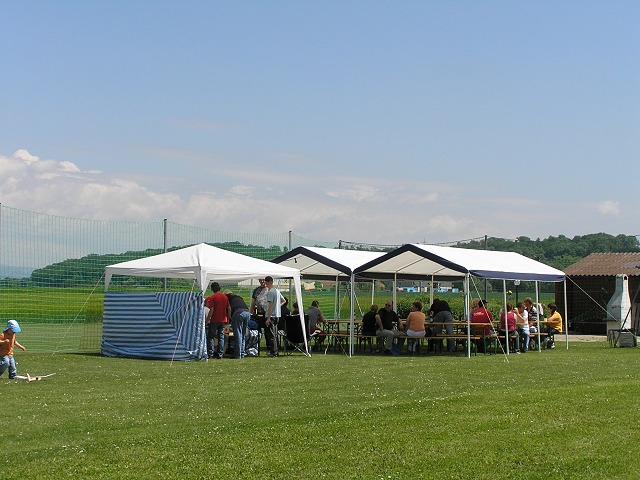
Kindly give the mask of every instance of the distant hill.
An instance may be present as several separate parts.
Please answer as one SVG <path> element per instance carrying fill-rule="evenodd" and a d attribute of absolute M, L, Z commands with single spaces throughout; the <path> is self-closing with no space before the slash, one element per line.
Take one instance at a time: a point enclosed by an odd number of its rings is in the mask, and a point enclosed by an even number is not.
<path fill-rule="evenodd" d="M 102 255 L 90 254 L 78 259 L 69 259 L 37 269 L 31 272 L 29 280 L 33 286 L 51 287 L 71 287 L 95 285 L 103 275 L 105 267 L 113 264 L 163 253 L 161 249 L 148 249 L 143 251 L 131 251 L 119 254 L 106 254 Z M 269 260 L 283 254 L 281 247 L 277 246 L 266 247 L 242 244 L 238 242 L 211 243 L 216 247 L 264 260 Z M 119 277 L 112 280 L 112 285 L 146 286 L 155 285 L 159 279 L 139 277 Z M 183 247 L 176 247 L 168 250 L 175 250 Z"/>

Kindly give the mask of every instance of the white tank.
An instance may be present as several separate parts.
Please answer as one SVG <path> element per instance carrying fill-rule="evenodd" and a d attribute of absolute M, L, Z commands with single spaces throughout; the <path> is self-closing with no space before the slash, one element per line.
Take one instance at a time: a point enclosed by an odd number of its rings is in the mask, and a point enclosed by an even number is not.
<path fill-rule="evenodd" d="M 616 287 L 613 295 L 607 305 L 607 329 L 618 329 L 631 328 L 632 321 L 630 311 L 631 303 L 628 286 L 628 276 L 623 274 L 618 274 L 616 277 Z"/>

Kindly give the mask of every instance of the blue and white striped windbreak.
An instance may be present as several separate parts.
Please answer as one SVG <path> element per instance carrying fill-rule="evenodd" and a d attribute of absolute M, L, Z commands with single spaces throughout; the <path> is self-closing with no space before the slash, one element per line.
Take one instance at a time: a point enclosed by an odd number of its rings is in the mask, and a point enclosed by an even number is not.
<path fill-rule="evenodd" d="M 203 295 L 199 292 L 137 293 L 106 292 L 104 302 L 104 315 L 101 353 L 106 356 L 175 360 L 200 360 L 207 358 L 206 339 L 204 324 Z"/>

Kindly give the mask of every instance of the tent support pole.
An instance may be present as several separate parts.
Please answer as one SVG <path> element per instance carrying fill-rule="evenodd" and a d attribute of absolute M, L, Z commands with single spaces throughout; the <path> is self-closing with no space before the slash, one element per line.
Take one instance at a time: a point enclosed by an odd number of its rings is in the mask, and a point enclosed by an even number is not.
<path fill-rule="evenodd" d="M 392 290 L 392 294 L 393 304 L 396 312 L 397 314 L 397 273 L 394 273 Z"/>
<path fill-rule="evenodd" d="M 340 277 L 336 276 L 335 290 L 334 309 L 334 320 L 339 320 L 338 308 L 339 302 L 339 297 L 338 293 L 339 285 L 339 278 Z"/>
<path fill-rule="evenodd" d="M 351 287 L 350 302 L 350 337 L 349 356 L 351 357 L 354 352 L 354 296 L 355 298 L 354 289 L 355 284 L 354 279 L 354 275 L 355 274 L 351 273 L 350 282 Z"/>
<path fill-rule="evenodd" d="M 540 337 L 540 324 L 539 326 L 541 312 L 539 312 L 539 283 L 537 280 L 535 283 L 535 305 L 534 307 L 537 313 L 536 328 L 536 334 L 538 339 L 537 343 L 538 347 L 538 352 L 541 352 Z"/>
<path fill-rule="evenodd" d="M 431 276 L 430 289 L 429 287 L 430 295 L 430 305 L 433 305 L 434 297 L 434 277 L 433 275 Z"/>
<path fill-rule="evenodd" d="M 467 320 L 467 356 L 470 360 L 471 356 L 471 345 L 470 322 L 471 319 L 469 314 L 470 306 L 470 293 L 469 289 L 470 285 L 469 278 L 469 274 L 465 274 L 464 287 L 465 292 L 464 299 L 465 309 Z M 433 276 L 432 279 L 432 287 L 431 289 L 433 293 Z"/>
<path fill-rule="evenodd" d="M 299 276 L 293 278 L 294 283 L 295 297 L 299 307 L 299 316 L 304 339 L 305 353 L 306 357 L 311 357 L 309 349 L 309 345 L 307 340 L 306 329 L 306 323 L 304 317 L 304 309 L 302 308 L 303 302 L 302 295 L 301 280 Z M 273 340 L 277 342 L 277 337 Z"/>
<path fill-rule="evenodd" d="M 508 323 L 507 300 L 506 279 L 503 279 L 503 306 L 504 322 L 505 337 L 506 355 L 509 355 L 509 338 Z M 498 330 L 499 335 L 500 327 L 502 322 L 501 321 Z M 498 341 L 499 343 L 499 338 Z"/>
<path fill-rule="evenodd" d="M 373 279 L 372 282 L 371 299 L 371 304 L 374 304 L 375 302 L 375 279 Z"/>
<path fill-rule="evenodd" d="M 567 295 L 567 291 L 566 276 L 563 282 L 564 305 L 564 319 L 565 327 L 564 332 L 565 330 L 566 344 L 566 348 L 568 351 L 569 345 L 568 334 L 568 314 Z"/>
<path fill-rule="evenodd" d="M 167 218 L 163 219 L 163 252 L 166 253 L 167 251 Z M 165 278 L 163 278 L 163 283 L 164 291 L 166 294 L 167 290 L 167 284 L 168 280 L 165 276 Z"/>

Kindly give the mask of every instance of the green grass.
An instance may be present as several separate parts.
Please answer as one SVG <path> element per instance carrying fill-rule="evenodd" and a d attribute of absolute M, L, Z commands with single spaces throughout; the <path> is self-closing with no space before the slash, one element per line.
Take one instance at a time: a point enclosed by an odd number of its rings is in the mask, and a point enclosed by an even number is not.
<path fill-rule="evenodd" d="M 4 478 L 281 478 L 285 479 L 330 478 L 492 478 L 637 478 L 640 464 L 637 453 L 640 380 L 640 352 L 636 349 L 611 349 L 606 342 L 571 344 L 571 348 L 509 356 L 508 362 L 500 355 L 399 357 L 324 355 L 283 357 L 184 363 L 105 358 L 96 355 L 16 353 L 19 373 L 41 374 L 54 372 L 58 375 L 36 383 L 0 381 L 5 428 L 0 456 Z"/>
<path fill-rule="evenodd" d="M 102 322 L 104 291 L 102 285 L 94 288 L 0 287 L 0 319 L 16 318 L 19 322 L 39 323 Z M 318 300 L 324 314 L 333 319 L 334 313 L 335 289 L 326 289 L 303 292 L 303 300 L 305 308 L 309 307 L 313 300 Z M 404 317 L 408 314 L 412 302 L 418 298 L 423 302 L 425 311 L 429 308 L 429 293 L 397 292 L 397 303 L 396 308 Z M 434 296 L 448 301 L 456 317 L 464 317 L 464 301 L 462 293 L 435 293 Z M 371 293 L 370 288 L 356 290 L 357 302 L 354 308 L 357 317 L 361 318 L 360 310 L 366 314 L 371 304 Z M 341 285 L 338 306 L 338 318 L 349 318 L 350 302 L 345 286 Z M 496 315 L 502 307 L 503 299 L 500 292 L 489 295 L 489 305 Z M 382 306 L 386 300 L 392 298 L 393 292 L 387 291 L 377 291 L 373 301 Z M 230 286 L 232 290 L 250 303 L 251 289 L 244 287 Z M 543 302 L 553 301 L 553 295 L 545 294 L 540 297 Z M 519 298 L 524 299 L 526 295 L 535 296 L 531 293 L 521 292 Z M 295 299 L 292 295 L 290 309 Z M 290 296 L 287 291 L 283 291 L 283 295 Z M 510 302 L 515 303 L 515 298 L 511 298 Z M 148 291 L 158 291 L 150 288 Z"/>

